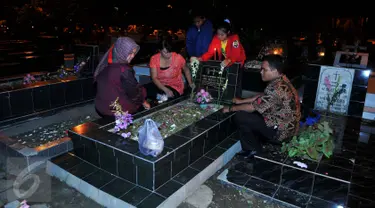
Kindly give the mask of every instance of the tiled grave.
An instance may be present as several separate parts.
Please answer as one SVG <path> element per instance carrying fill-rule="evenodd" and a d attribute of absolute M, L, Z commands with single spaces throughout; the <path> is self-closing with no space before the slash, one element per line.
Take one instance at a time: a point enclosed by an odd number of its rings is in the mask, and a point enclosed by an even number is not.
<path fill-rule="evenodd" d="M 139 152 L 138 143 L 132 140 L 125 140 L 120 136 L 109 131 L 113 126 L 113 121 L 99 120 L 83 124 L 75 127 L 68 132 L 74 147 L 72 151 L 54 159 L 48 165 L 49 173 L 61 179 L 68 178 L 65 182 L 81 191 L 77 183 L 85 187 L 84 194 L 104 205 L 113 206 L 113 203 L 126 203 L 130 206 L 145 207 L 169 207 L 173 204 L 176 206 L 205 181 L 233 157 L 235 153 L 239 151 L 239 142 L 230 136 L 236 131 L 232 124 L 232 114 L 224 114 L 218 111 L 170 136 L 165 139 L 165 147 L 162 153 L 157 157 L 145 156 Z M 103 186 L 113 180 L 124 181 L 131 185 L 127 186 L 126 193 L 111 193 L 118 190 Z M 162 104 L 153 108 L 149 111 L 143 112 L 139 115 L 135 115 L 135 118 L 139 118 L 170 106 L 182 101 L 187 98 L 182 98 Z M 97 176 L 91 176 L 93 171 L 100 172 L 100 180 L 106 180 L 102 183 L 97 181 Z M 114 196 L 103 201 L 101 196 L 96 197 L 97 193 Z M 100 191 L 87 191 L 95 186 Z M 90 171 L 90 173 L 81 173 L 80 170 Z M 102 176 L 105 172 L 111 179 Z M 109 204 L 108 200 L 115 201 Z M 85 182 L 77 182 L 78 179 Z M 93 192 L 95 196 L 91 196 Z"/>
<path fill-rule="evenodd" d="M 0 126 L 8 125 L 27 118 L 33 117 L 39 114 L 73 105 L 92 100 L 95 96 L 95 92 L 93 82 L 93 78 L 91 77 L 81 78 L 71 77 L 58 80 L 39 81 L 35 83 L 27 85 L 22 85 L 10 87 L 3 86 L 0 90 L 0 100 L 2 108 L 0 110 Z"/>
<path fill-rule="evenodd" d="M 76 189 L 89 198 L 106 207 L 145 207 L 149 208 L 158 207 L 163 208 L 176 207 L 187 197 L 195 191 L 195 190 L 218 170 L 231 160 L 235 153 L 239 151 L 240 147 L 239 142 L 234 140 L 235 145 L 225 151 L 225 153 L 214 160 L 204 156 L 156 190 L 152 191 L 121 178 L 97 167 L 77 157 L 71 152 L 65 154 L 57 157 L 48 162 L 46 169 L 47 173 L 65 182 L 70 186 Z"/>
<path fill-rule="evenodd" d="M 230 136 L 235 130 L 232 125 L 232 114 L 224 114 L 219 111 L 205 118 L 166 138 L 164 151 L 157 157 L 144 156 L 138 149 L 138 142 L 129 139 L 124 143 L 124 139 L 119 135 L 109 132 L 108 129 L 113 127 L 112 123 L 107 124 L 103 121 L 85 123 L 75 127 L 68 132 L 73 142 L 74 151 L 53 159 L 49 166 L 49 173 L 61 179 L 66 178 L 68 173 L 74 176 L 68 176 L 67 183 L 81 191 L 77 184 L 89 184 L 100 191 L 84 191 L 86 195 L 103 205 L 112 207 L 114 203 L 126 203 L 133 206 L 142 207 L 169 207 L 173 204 L 177 205 L 216 171 L 229 161 L 239 149 L 239 142 Z M 104 172 L 112 177 L 107 183 L 113 180 L 121 180 L 130 184 L 125 193 L 110 193 L 113 189 L 104 187 L 102 182 L 98 184 L 87 174 L 94 174 L 91 167 L 95 167 L 97 172 Z M 101 201 L 103 197 L 96 197 L 96 193 L 103 194 L 104 192 L 116 198 L 107 197 L 106 202 Z M 81 169 L 92 172 L 83 174 L 75 169 Z M 115 201 L 108 205 L 108 200 Z M 78 179 L 86 182 L 75 182 Z M 83 168 L 79 168 L 81 164 L 85 164 Z M 88 169 L 86 164 L 91 164 Z M 62 160 L 68 162 L 58 162 Z M 95 196 L 90 196 L 94 192 Z"/>
<path fill-rule="evenodd" d="M 73 144 L 70 137 L 56 138 L 50 138 L 43 143 L 41 141 L 39 145 L 33 145 L 31 146 L 27 143 L 24 144 L 21 140 L 13 137 L 9 137 L 5 135 L 0 135 L 0 153 L 4 155 L 4 159 L 11 158 L 16 158 L 19 160 L 23 160 L 24 162 L 21 168 L 24 168 L 36 162 L 41 162 L 45 161 L 50 158 L 60 155 L 69 151 L 73 150 Z M 138 118 L 158 110 L 174 104 L 185 98 L 182 98 L 174 100 L 154 106 L 149 110 L 140 112 L 134 115 L 134 118 Z M 113 125 L 114 120 L 109 120 L 101 118 L 93 121 L 92 123 L 104 129 Z"/>
<path fill-rule="evenodd" d="M 92 77 L 80 78 L 72 77 L 67 79 L 42 81 L 28 85 L 9 88 L 2 88 L 0 91 L 0 99 L 2 102 L 0 112 L 0 124 L 3 129 L 13 124 L 33 117 L 51 114 L 56 111 L 88 102 L 92 100 L 95 95 Z M 26 167 L 36 162 L 41 162 L 66 152 L 72 150 L 73 146 L 69 137 L 59 138 L 50 138 L 44 143 L 34 147 L 24 144 L 17 139 L 8 137 L 5 135 L 0 135 L 0 153 L 5 155 L 4 159 L 11 158 L 15 158 L 25 161 L 22 168 Z"/>
<path fill-rule="evenodd" d="M 333 128 L 339 133 L 342 132 L 341 137 L 337 136 L 335 142 L 335 148 L 334 155 L 330 158 L 324 158 L 319 161 L 313 161 L 305 159 L 290 158 L 280 152 L 280 147 L 267 145 L 265 147 L 265 153 L 257 156 L 253 159 L 248 161 L 239 161 L 220 175 L 219 179 L 235 186 L 249 190 L 268 197 L 269 200 L 280 201 L 298 207 L 338 207 L 343 206 L 351 208 L 364 207 L 374 207 L 375 203 L 374 199 L 375 195 L 373 188 L 375 181 L 375 168 L 373 168 L 375 161 L 374 151 L 375 137 L 372 133 L 375 128 L 375 125 L 369 123 L 360 119 L 351 117 L 333 117 L 335 124 L 340 123 Z M 307 164 L 307 168 L 301 168 L 292 163 L 295 161 L 299 161 Z"/>
<path fill-rule="evenodd" d="M 165 143 L 163 152 L 157 157 L 145 156 L 139 151 L 138 142 L 131 140 L 125 140 L 119 135 L 110 132 L 95 123 L 86 123 L 75 127 L 69 131 L 69 137 L 73 140 L 74 151 L 75 155 L 111 173 L 138 185 L 153 191 L 155 190 L 174 177 L 205 154 L 207 158 L 215 159 L 225 152 L 224 148 L 216 146 L 234 132 L 235 129 L 231 128 L 231 118 L 233 114 L 224 114 L 218 111 L 180 131 L 165 138 Z M 109 125 L 112 129 L 114 125 Z"/>

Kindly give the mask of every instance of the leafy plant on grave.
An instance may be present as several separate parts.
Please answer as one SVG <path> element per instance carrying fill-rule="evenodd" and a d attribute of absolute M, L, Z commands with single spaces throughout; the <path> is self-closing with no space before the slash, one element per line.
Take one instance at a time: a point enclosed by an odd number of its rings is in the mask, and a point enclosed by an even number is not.
<path fill-rule="evenodd" d="M 282 146 L 282 152 L 288 153 L 289 157 L 307 157 L 313 160 L 318 160 L 323 155 L 328 158 L 332 156 L 334 147 L 333 138 L 333 131 L 328 121 L 321 121 L 312 126 L 309 126 L 302 129 L 301 130 L 298 136 L 294 136 L 293 139 L 288 142 L 284 142 Z"/>

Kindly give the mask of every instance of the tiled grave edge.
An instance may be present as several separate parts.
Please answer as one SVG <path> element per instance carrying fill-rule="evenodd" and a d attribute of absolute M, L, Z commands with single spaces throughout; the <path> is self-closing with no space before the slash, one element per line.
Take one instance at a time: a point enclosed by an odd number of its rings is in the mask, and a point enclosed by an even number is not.
<path fill-rule="evenodd" d="M 3 107 L 0 111 L 0 125 L 4 126 L 18 121 L 27 119 L 31 116 L 35 116 L 41 114 L 61 108 L 78 104 L 92 100 L 95 96 L 94 86 L 92 77 L 87 77 L 85 78 L 81 78 L 56 81 L 58 80 L 43 81 L 19 88 L 20 89 L 12 89 L 0 91 L 0 102 Z"/>
<path fill-rule="evenodd" d="M 219 170 L 227 164 L 235 155 L 237 153 L 241 150 L 241 146 L 239 141 L 238 141 L 233 145 L 220 156 L 188 182 L 184 186 L 178 190 L 165 200 L 162 204 L 157 207 L 160 208 L 165 208 L 176 207 L 180 204 L 189 196 L 193 193 L 207 180 Z"/>
<path fill-rule="evenodd" d="M 46 172 L 51 176 L 55 177 L 61 181 L 66 183 L 69 186 L 75 189 L 83 194 L 87 197 L 93 200 L 99 204 L 105 207 L 126 207 L 133 208 L 133 206 L 107 193 L 106 193 L 77 177 L 50 161 L 47 161 Z M 80 187 L 85 187 L 83 188 Z"/>
<path fill-rule="evenodd" d="M 316 207 L 341 207 L 345 204 L 337 204 L 336 202 L 327 200 L 316 196 L 312 193 L 303 193 L 292 188 L 283 185 L 279 183 L 274 183 L 256 176 L 249 175 L 245 173 L 240 173 L 246 175 L 246 180 L 239 178 L 242 182 L 238 183 L 234 181 L 230 181 L 227 179 L 228 169 L 225 169 L 217 178 L 217 179 L 238 189 L 244 191 L 258 195 L 264 197 L 267 201 L 272 202 L 274 201 L 285 204 L 292 207 L 301 207 L 305 208 Z M 349 196 L 347 192 L 346 200 L 342 202 L 346 204 Z M 286 193 L 292 193 L 292 195 L 287 196 Z M 264 188 L 264 190 L 260 190 L 260 186 Z M 315 180 L 314 178 L 313 184 Z"/>
<path fill-rule="evenodd" d="M 164 208 L 177 207 L 186 198 L 195 191 L 208 179 L 217 171 L 230 161 L 236 153 L 240 151 L 241 147 L 239 141 L 238 141 L 228 149 L 215 160 L 211 163 L 205 168 L 186 183 L 163 201 L 159 205 L 155 205 L 159 208 Z M 108 207 L 134 207 L 134 206 L 103 191 L 86 182 L 72 174 L 50 161 L 48 161 L 47 164 L 46 172 L 50 175 L 57 178 L 62 181 L 66 182 L 70 186 L 76 189 L 86 196 L 90 198 L 98 203 L 103 206 Z M 150 208 L 154 207 L 154 205 L 145 204 L 147 198 L 151 197 L 152 194 L 161 195 L 154 191 L 149 195 L 144 198 L 140 203 L 145 205 Z M 172 182 L 175 179 L 171 179 Z"/>
<path fill-rule="evenodd" d="M 177 132 L 164 140 L 173 139 L 184 141 L 173 148 L 165 147 L 160 156 L 156 158 L 142 155 L 139 151 L 137 142 L 133 141 L 128 141 L 123 145 L 117 145 L 118 141 L 122 140 L 121 136 L 98 128 L 98 125 L 94 123 L 87 123 L 79 125 L 68 132 L 73 141 L 75 154 L 80 158 L 87 161 L 92 164 L 102 168 L 109 172 L 151 190 L 156 189 L 194 162 L 200 157 L 214 149 L 220 143 L 232 135 L 230 119 L 235 114 L 225 115 L 225 118 L 220 118 L 220 121 L 215 120 L 211 120 L 209 116 L 191 125 L 184 130 L 188 129 L 201 121 L 206 122 L 209 126 L 199 128 L 199 132 L 191 137 L 182 136 Z M 194 156 L 192 156 L 193 144 L 198 138 L 203 144 L 207 144 L 197 148 L 201 148 L 201 152 L 194 152 Z M 121 166 L 126 166 L 128 171 L 132 170 L 133 174 L 126 174 L 119 169 L 121 160 Z M 168 168 L 172 175 L 165 179 L 165 173 L 161 174 L 161 169 L 165 172 L 164 168 Z M 101 161 L 106 161 L 111 160 L 117 164 L 108 164 L 108 162 L 101 163 Z M 178 162 L 187 162 L 186 166 L 182 167 Z M 220 132 L 215 132 L 215 129 L 226 131 L 219 135 Z M 150 177 L 153 179 L 149 182 Z M 197 145 L 201 144 L 198 141 Z M 158 174 L 158 179 L 155 178 Z"/>
<path fill-rule="evenodd" d="M 73 150 L 73 144 L 70 138 L 68 137 L 61 138 L 57 140 L 43 144 L 37 147 L 33 148 L 23 145 L 19 143 L 14 139 L 9 137 L 4 136 L 0 136 L 0 153 L 5 157 L 1 157 L 4 159 L 3 164 L 5 164 L 12 161 L 13 158 L 19 161 L 22 160 L 23 162 L 19 164 L 19 168 L 23 169 L 27 167 L 30 172 L 29 166 L 37 162 L 43 162 L 39 165 L 44 164 L 45 161 L 49 159 L 70 151 Z"/>
<path fill-rule="evenodd" d="M 216 178 L 221 181 L 222 181 L 222 183 L 226 184 L 241 191 L 245 191 L 249 193 L 255 194 L 265 199 L 266 201 L 271 202 L 276 201 L 291 207 L 294 207 L 299 208 L 299 207 L 294 205 L 287 202 L 281 201 L 265 194 L 261 193 L 251 189 L 247 188 L 244 186 L 231 182 L 226 179 L 227 177 L 228 170 L 226 169 Z"/>

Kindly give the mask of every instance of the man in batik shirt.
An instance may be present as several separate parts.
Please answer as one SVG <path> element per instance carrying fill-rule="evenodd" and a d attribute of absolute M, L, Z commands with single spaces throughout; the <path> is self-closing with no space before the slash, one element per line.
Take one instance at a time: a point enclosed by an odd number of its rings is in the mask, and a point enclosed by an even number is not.
<path fill-rule="evenodd" d="M 239 127 L 242 150 L 238 155 L 247 158 L 253 157 L 255 154 L 259 154 L 262 150 L 262 141 L 267 141 L 280 143 L 284 139 L 294 136 L 297 132 L 299 127 L 300 113 L 300 105 L 297 91 L 283 73 L 284 66 L 282 57 L 275 55 L 270 55 L 265 57 L 262 63 L 261 70 L 262 80 L 269 83 L 263 93 L 251 98 L 243 99 L 236 98 L 232 101 L 237 105 L 223 108 L 223 112 L 232 112 L 237 111 L 234 118 L 237 126 Z"/>

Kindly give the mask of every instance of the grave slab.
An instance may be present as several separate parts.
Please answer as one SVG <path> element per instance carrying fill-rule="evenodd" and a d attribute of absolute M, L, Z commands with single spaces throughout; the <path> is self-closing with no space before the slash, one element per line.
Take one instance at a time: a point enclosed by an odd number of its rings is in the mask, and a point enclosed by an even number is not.
<path fill-rule="evenodd" d="M 179 131 L 171 134 L 161 131 L 164 136 L 165 143 L 163 152 L 156 157 L 148 156 L 143 155 L 139 150 L 138 142 L 131 139 L 124 139 L 119 135 L 107 130 L 111 130 L 115 125 L 106 125 L 106 128 L 102 128 L 94 123 L 86 123 L 75 127 L 68 132 L 69 136 L 72 140 L 74 148 L 73 152 L 78 157 L 115 175 L 145 188 L 153 191 L 157 189 L 174 177 L 178 175 L 182 177 L 181 182 L 185 180 L 180 174 L 185 169 L 206 154 L 206 157 L 214 160 L 223 153 L 227 149 L 220 147 L 215 147 L 233 133 L 235 129 L 231 128 L 231 119 L 233 114 L 224 114 L 216 109 L 211 112 L 206 118 L 198 118 L 196 122 L 190 124 Z M 183 108 L 190 103 L 186 100 L 157 112 L 163 114 L 168 112 L 172 113 L 174 108 Z M 152 113 L 133 122 L 134 126 L 143 124 L 144 119 L 149 118 L 153 118 L 154 114 Z M 194 103 L 193 106 L 198 106 Z"/>
<path fill-rule="evenodd" d="M 353 208 L 375 204 L 373 197 L 375 196 L 370 187 L 374 184 L 375 169 L 373 167 L 375 161 L 372 153 L 374 150 L 372 141 L 375 137 L 372 133 L 372 130 L 375 125 L 371 122 L 359 118 L 342 116 L 334 116 L 336 123 L 340 123 L 336 129 L 342 129 L 337 131 L 345 133 L 336 135 L 334 155 L 330 158 L 324 158 L 319 161 L 313 161 L 300 158 L 291 158 L 280 153 L 281 150 L 272 146 L 265 146 L 265 154 L 255 156 L 254 160 L 248 161 L 240 161 L 222 172 L 218 179 L 242 190 L 246 190 L 263 196 L 270 201 L 279 201 L 294 207 L 337 207 L 341 206 L 346 207 Z M 306 164 L 308 168 L 303 168 L 299 167 L 293 163 L 295 160 Z M 355 144 L 355 148 L 351 147 Z"/>

